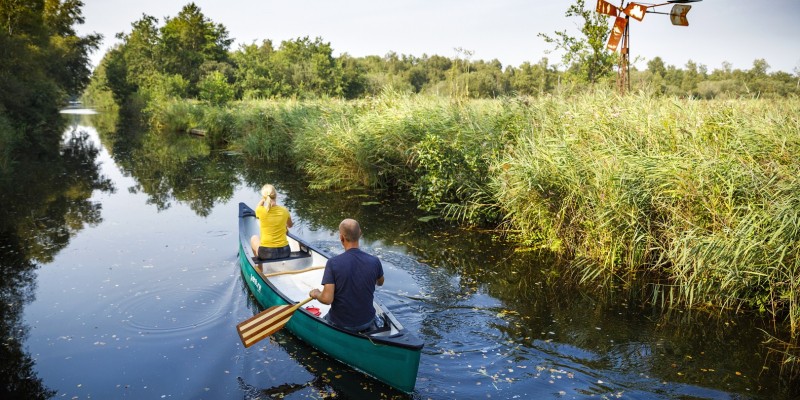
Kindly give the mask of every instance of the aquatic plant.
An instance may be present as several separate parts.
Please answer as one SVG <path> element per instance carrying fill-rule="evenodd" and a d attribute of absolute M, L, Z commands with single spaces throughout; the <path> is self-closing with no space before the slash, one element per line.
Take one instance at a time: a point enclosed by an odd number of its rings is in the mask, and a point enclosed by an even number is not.
<path fill-rule="evenodd" d="M 553 249 L 570 261 L 571 271 L 582 283 L 633 288 L 651 297 L 654 303 L 673 306 L 759 310 L 787 320 L 795 335 L 800 331 L 800 246 L 800 165 L 794 155 L 800 154 L 799 103 L 758 100 L 703 102 L 635 96 L 620 98 L 604 92 L 567 98 L 545 98 L 532 107 L 531 130 L 497 166 L 492 186 L 510 227 L 533 244 Z"/>

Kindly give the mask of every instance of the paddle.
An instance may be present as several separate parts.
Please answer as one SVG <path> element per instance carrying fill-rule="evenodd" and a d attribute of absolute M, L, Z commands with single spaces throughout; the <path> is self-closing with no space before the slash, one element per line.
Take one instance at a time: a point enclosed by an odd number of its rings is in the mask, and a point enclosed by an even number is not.
<path fill-rule="evenodd" d="M 241 340 L 246 348 L 282 329 L 292 316 L 295 311 L 313 299 L 309 296 L 308 298 L 294 305 L 284 305 L 271 307 L 237 325 L 237 330 Z"/>
<path fill-rule="evenodd" d="M 287 274 L 294 274 L 306 272 L 314 270 L 322 269 L 326 268 L 323 266 L 313 266 L 315 267 L 311 267 L 299 270 L 293 270 L 277 272 L 262 275 L 265 277 L 269 277 Z"/>

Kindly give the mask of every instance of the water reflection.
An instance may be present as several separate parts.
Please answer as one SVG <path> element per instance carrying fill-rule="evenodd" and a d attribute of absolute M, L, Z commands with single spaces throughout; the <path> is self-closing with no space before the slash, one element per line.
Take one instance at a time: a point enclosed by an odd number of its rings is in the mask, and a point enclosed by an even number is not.
<path fill-rule="evenodd" d="M 211 153 L 204 142 L 188 136 L 174 136 L 146 135 L 142 140 L 141 146 L 129 152 L 120 154 L 115 160 L 123 172 L 135 178 L 137 184 L 129 190 L 133 193 L 147 193 L 149 204 L 155 205 L 159 212 L 168 209 L 174 200 L 188 205 L 198 216 L 207 216 L 216 203 L 229 201 L 238 182 L 235 178 L 234 164 L 221 159 L 227 157 L 222 153 Z"/>
<path fill-rule="evenodd" d="M 73 129 L 66 132 L 64 144 L 56 148 L 35 148 L 27 147 L 28 151 L 15 154 L 16 164 L 10 169 L 4 170 L 0 179 L 0 238 L 0 336 L 4 342 L 0 349 L 0 398 L 26 398 L 35 399 L 52 397 L 57 393 L 49 388 L 35 374 L 35 361 L 22 349 L 29 329 L 22 322 L 23 307 L 34 300 L 36 283 L 35 271 L 41 263 L 48 263 L 69 243 L 70 239 L 87 226 L 95 225 L 102 221 L 101 204 L 90 201 L 93 191 L 114 192 L 113 183 L 100 174 L 97 162 L 98 150 L 85 131 Z M 60 132 L 44 131 L 36 136 L 60 136 Z"/>

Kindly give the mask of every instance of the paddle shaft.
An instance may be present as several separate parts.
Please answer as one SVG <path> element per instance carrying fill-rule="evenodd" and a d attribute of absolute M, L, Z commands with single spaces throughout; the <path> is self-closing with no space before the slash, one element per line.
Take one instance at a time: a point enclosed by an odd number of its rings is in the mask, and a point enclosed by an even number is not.
<path fill-rule="evenodd" d="M 315 267 L 311 267 L 299 270 L 295 270 L 276 272 L 262 275 L 265 277 L 269 277 L 288 274 L 295 274 L 326 268 L 323 266 L 313 266 Z"/>
<path fill-rule="evenodd" d="M 264 338 L 273 334 L 281 329 L 289 320 L 295 311 L 313 299 L 309 297 L 304 300 L 292 306 L 287 305 L 271 307 L 265 310 L 251 318 L 237 325 L 237 329 L 241 340 L 245 347 L 249 347 Z"/>

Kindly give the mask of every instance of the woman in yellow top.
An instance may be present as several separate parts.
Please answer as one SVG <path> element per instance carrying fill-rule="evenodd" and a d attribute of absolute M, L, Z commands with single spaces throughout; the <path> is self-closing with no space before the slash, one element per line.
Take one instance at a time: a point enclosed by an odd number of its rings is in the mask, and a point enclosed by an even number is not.
<path fill-rule="evenodd" d="M 256 215 L 260 222 L 260 239 L 258 235 L 252 236 L 250 241 L 255 255 L 262 259 L 271 259 L 289 257 L 290 253 L 290 249 L 286 235 L 288 228 L 292 227 L 293 223 L 289 211 L 285 207 L 277 205 L 276 201 L 277 193 L 272 185 L 267 184 L 261 189 L 262 197 L 255 210 Z"/>

